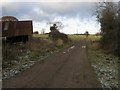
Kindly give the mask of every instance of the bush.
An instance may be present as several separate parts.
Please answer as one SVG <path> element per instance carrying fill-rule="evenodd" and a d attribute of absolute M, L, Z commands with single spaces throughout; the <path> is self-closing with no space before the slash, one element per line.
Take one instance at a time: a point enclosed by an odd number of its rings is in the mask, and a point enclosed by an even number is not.
<path fill-rule="evenodd" d="M 53 49 L 55 45 L 54 44 L 51 40 L 44 40 L 40 38 L 33 37 L 28 41 L 30 42 L 24 43 L 20 42 L 18 43 L 14 43 L 10 44 L 10 43 L 3 42 L 2 53 L 2 59 L 3 69 L 6 68 L 8 68 L 18 64 L 22 62 L 25 62 L 29 60 L 36 60 L 37 57 L 42 56 L 43 56 L 48 52 Z"/>
<path fill-rule="evenodd" d="M 112 53 L 110 54 L 118 55 L 119 57 L 120 53 L 119 46 L 118 38 L 120 33 L 119 31 L 119 27 L 118 22 L 119 24 L 118 20 L 119 22 L 118 18 L 119 20 L 118 12 L 117 10 L 119 9 L 117 5 L 115 3 L 111 2 L 101 2 L 100 4 L 99 2 L 98 8 L 99 6 L 98 10 L 96 10 L 98 21 L 99 21 L 101 25 L 101 29 L 102 37 L 100 41 L 102 48 L 106 50 L 104 51 L 107 51 L 107 53 Z"/>
<path fill-rule="evenodd" d="M 57 46 L 61 46 L 64 45 L 64 41 L 60 39 L 58 39 L 57 41 L 56 39 L 56 44 Z"/>
<path fill-rule="evenodd" d="M 61 33 L 57 30 L 53 30 L 53 31 L 49 33 L 49 37 L 53 40 L 55 40 L 55 41 L 59 39 L 63 40 L 64 43 L 67 43 L 68 41 L 68 36 L 66 34 L 62 33 Z"/>

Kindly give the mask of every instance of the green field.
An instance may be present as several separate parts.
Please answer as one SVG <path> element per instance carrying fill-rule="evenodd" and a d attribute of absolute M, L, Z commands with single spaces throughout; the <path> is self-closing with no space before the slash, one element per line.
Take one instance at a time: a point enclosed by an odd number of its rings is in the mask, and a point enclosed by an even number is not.
<path fill-rule="evenodd" d="M 72 40 L 79 41 L 85 41 L 83 40 L 90 41 L 98 41 L 101 37 L 102 36 L 90 35 L 87 37 L 84 35 L 68 35 L 68 38 Z M 44 38 L 48 38 L 48 34 L 34 34 L 33 37 L 39 37 Z"/>
<path fill-rule="evenodd" d="M 97 41 L 102 37 L 100 36 L 90 35 L 87 37 L 84 35 L 70 35 L 68 36 L 71 40 L 84 41 Z"/>
<path fill-rule="evenodd" d="M 33 34 L 33 37 L 39 37 L 44 38 L 48 38 L 48 34 Z"/>

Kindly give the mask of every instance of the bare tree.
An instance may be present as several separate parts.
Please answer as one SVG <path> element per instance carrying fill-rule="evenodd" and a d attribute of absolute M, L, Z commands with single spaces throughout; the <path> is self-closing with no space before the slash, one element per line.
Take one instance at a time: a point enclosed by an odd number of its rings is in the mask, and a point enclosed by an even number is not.
<path fill-rule="evenodd" d="M 46 23 L 52 27 L 54 25 L 55 25 L 56 29 L 56 30 L 60 30 L 60 29 L 64 28 L 64 26 L 62 22 L 61 21 L 57 21 L 55 22 L 50 22 Z M 52 26 L 51 26 L 51 25 L 52 25 Z"/>

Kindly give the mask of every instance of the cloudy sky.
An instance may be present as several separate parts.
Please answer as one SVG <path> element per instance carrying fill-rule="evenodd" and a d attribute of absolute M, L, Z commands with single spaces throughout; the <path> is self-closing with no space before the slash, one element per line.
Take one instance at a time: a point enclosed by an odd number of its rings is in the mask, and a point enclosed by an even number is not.
<path fill-rule="evenodd" d="M 13 16 L 19 19 L 20 20 L 32 20 L 33 22 L 33 30 L 41 32 L 42 29 L 44 29 L 46 33 L 51 31 L 48 29 L 50 28 L 50 24 L 47 24 L 51 22 L 53 23 L 56 22 L 61 22 L 63 24 L 64 28 L 60 29 L 60 31 L 65 33 L 68 34 L 84 33 L 85 31 L 89 31 L 89 33 L 93 34 L 100 31 L 100 26 L 96 19 L 96 18 L 93 13 L 94 13 L 96 5 L 95 2 L 3 2 L 2 5 L 2 16 L 0 16 L 0 17 L 5 16 Z"/>

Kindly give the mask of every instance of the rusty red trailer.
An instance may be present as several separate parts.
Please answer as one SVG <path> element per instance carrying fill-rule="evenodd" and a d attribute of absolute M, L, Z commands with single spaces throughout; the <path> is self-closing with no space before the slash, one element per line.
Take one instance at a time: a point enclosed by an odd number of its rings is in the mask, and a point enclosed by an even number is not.
<path fill-rule="evenodd" d="M 7 40 L 10 41 L 14 42 L 19 41 L 26 41 L 24 42 L 28 41 L 28 36 L 31 36 L 33 33 L 33 28 L 32 21 L 1 21 L 2 25 L 2 37 L 6 37 Z"/>
<path fill-rule="evenodd" d="M 32 35 L 33 34 L 33 30 L 32 21 L 4 21 L 6 22 L 2 22 L 2 37 L 10 37 L 19 36 L 28 35 Z"/>

